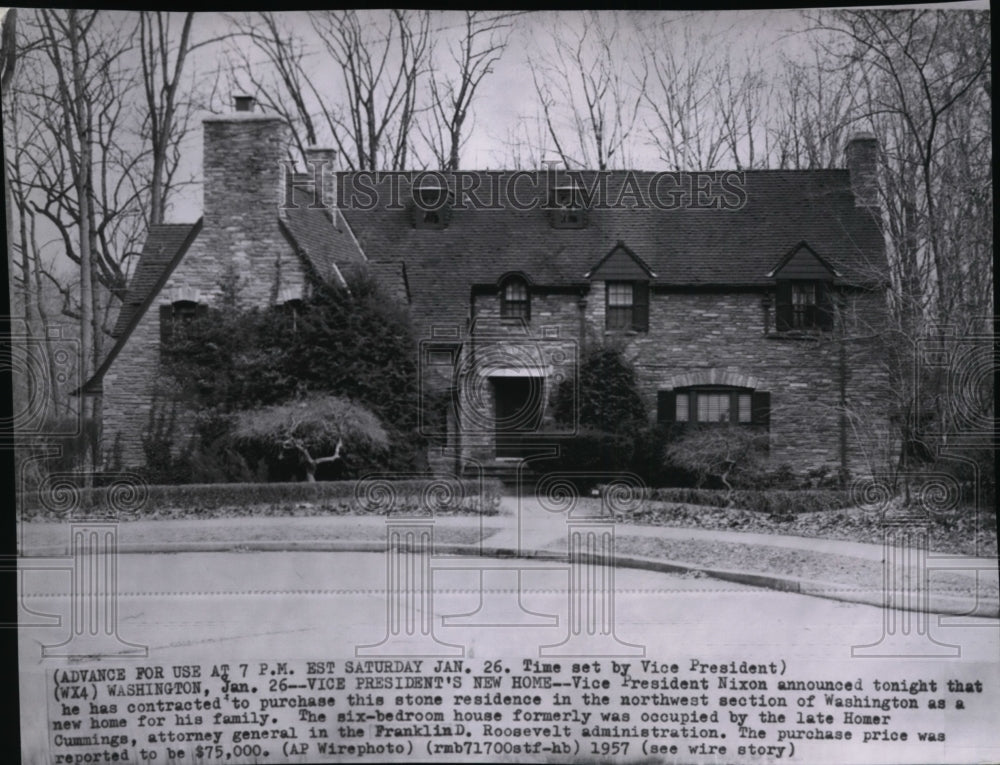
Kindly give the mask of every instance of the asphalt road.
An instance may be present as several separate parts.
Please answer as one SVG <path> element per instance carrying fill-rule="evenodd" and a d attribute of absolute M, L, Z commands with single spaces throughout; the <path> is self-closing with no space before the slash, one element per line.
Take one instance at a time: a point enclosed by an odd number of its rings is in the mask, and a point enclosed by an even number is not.
<path fill-rule="evenodd" d="M 612 612 L 608 592 L 613 593 L 614 634 L 583 650 L 585 657 L 625 657 L 678 661 L 785 661 L 797 677 L 939 677 L 964 676 L 981 679 L 995 698 L 1000 681 L 996 662 L 997 620 L 978 619 L 946 626 L 934 615 L 922 626 L 939 641 L 934 644 L 916 622 L 906 622 L 910 649 L 941 651 L 940 643 L 950 643 L 951 658 L 920 659 L 892 657 L 905 622 L 891 624 L 896 643 L 886 640 L 882 609 L 713 580 L 626 569 L 613 571 L 575 568 L 589 597 L 570 600 L 570 568 L 560 561 L 435 558 L 424 570 L 410 569 L 411 583 L 432 574 L 433 588 L 412 587 L 414 619 L 433 617 L 433 653 L 455 656 L 522 659 L 567 654 L 572 614 L 598 618 Z M 383 554 L 371 553 L 240 553 L 121 554 L 118 558 L 117 635 L 123 641 L 146 647 L 148 664 L 349 659 L 387 638 L 387 604 L 387 577 L 394 573 Z M 39 623 L 45 614 L 61 617 L 61 625 L 20 627 L 19 645 L 22 746 L 30 763 L 45 761 L 50 670 L 77 664 L 72 659 L 42 658 L 42 646 L 61 643 L 69 633 L 71 601 L 69 571 L 51 569 L 24 573 L 24 621 Z M 984 722 L 997 700 L 984 698 L 974 712 L 958 717 L 949 731 L 970 742 L 991 728 Z M 852 657 L 852 646 L 876 644 L 882 659 Z M 834 748 L 823 756 L 823 762 L 868 761 L 864 752 L 846 759 Z M 954 761 L 936 749 L 927 751 L 933 761 Z M 894 612 L 897 619 L 918 619 Z"/>
<path fill-rule="evenodd" d="M 119 634 L 124 640 L 149 646 L 151 652 L 174 659 L 226 644 L 225 650 L 266 655 L 279 651 L 309 657 L 320 646 L 344 655 L 355 645 L 378 641 L 385 630 L 387 568 L 384 555 L 368 553 L 253 553 L 124 554 L 119 556 Z M 713 580 L 618 568 L 613 582 L 616 635 L 626 642 L 646 645 L 654 653 L 671 647 L 696 645 L 708 650 L 732 653 L 748 646 L 775 647 L 805 659 L 850 657 L 850 646 L 876 642 L 883 631 L 883 610 Z M 434 563 L 432 603 L 435 635 L 445 642 L 515 654 L 558 641 L 566 631 L 568 566 L 562 563 L 442 559 Z M 33 611 L 62 617 L 62 626 L 27 627 L 21 630 L 22 657 L 29 660 L 42 644 L 58 642 L 68 633 L 69 571 L 43 570 L 24 573 L 23 602 Z M 930 616 L 930 633 L 961 645 L 964 655 L 994 658 L 997 621 Z M 23 618 L 36 622 L 45 620 L 26 613 Z M 455 618 L 480 610 L 480 617 Z M 482 604 L 480 588 L 488 590 Z M 478 571 L 480 564 L 494 567 Z"/>

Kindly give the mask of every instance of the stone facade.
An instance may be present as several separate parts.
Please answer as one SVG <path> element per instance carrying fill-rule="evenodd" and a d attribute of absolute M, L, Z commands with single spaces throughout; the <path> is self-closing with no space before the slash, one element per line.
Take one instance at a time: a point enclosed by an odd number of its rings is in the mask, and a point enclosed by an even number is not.
<path fill-rule="evenodd" d="M 594 279 L 587 291 L 532 294 L 530 321 L 500 319 L 500 294 L 481 294 L 473 298 L 474 318 L 454 380 L 464 389 L 459 395 L 461 426 L 451 444 L 465 459 L 494 460 L 494 434 L 489 425 L 496 409 L 489 378 L 516 373 L 518 363 L 525 359 L 523 375 L 540 375 L 546 405 L 560 380 L 574 379 L 577 360 L 594 344 L 616 344 L 635 366 L 640 392 L 652 421 L 656 417 L 658 393 L 691 386 L 718 385 L 752 389 L 770 393 L 769 456 L 772 466 L 787 465 L 797 473 L 825 467 L 835 476 L 843 465 L 853 476 L 870 472 L 871 438 L 888 432 L 887 424 L 871 421 L 885 412 L 879 409 L 887 379 L 883 365 L 863 338 L 885 307 L 881 292 L 843 291 L 833 332 L 776 332 L 766 298 L 773 302 L 773 293 L 766 290 L 695 291 L 654 289 L 650 296 L 648 332 L 605 330 L 605 282 Z M 547 408 L 542 427 L 552 426 Z M 865 419 L 866 428 L 857 428 L 859 415 Z"/>
<path fill-rule="evenodd" d="M 282 162 L 288 142 L 287 129 L 278 117 L 249 112 L 241 112 L 204 121 L 204 208 L 203 227 L 129 336 L 127 348 L 115 358 L 103 376 L 103 440 L 107 451 L 118 441 L 124 466 L 144 464 L 142 436 L 151 427 L 153 415 L 176 416 L 177 443 L 184 443 L 187 414 L 167 402 L 160 372 L 160 306 L 182 301 L 211 304 L 219 299 L 222 283 L 229 273 L 239 278 L 239 297 L 249 305 L 268 305 L 302 297 L 307 283 L 305 268 L 279 225 L 279 206 L 283 190 Z"/>

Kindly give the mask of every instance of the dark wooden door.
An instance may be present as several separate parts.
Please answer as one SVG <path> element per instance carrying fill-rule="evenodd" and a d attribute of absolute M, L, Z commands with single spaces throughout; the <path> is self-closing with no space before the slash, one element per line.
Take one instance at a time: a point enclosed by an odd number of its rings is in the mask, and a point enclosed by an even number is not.
<path fill-rule="evenodd" d="M 530 439 L 528 435 L 536 432 L 541 420 L 542 406 L 542 379 L 537 377 L 493 378 L 495 404 L 496 457 L 519 457 L 523 455 Z"/>

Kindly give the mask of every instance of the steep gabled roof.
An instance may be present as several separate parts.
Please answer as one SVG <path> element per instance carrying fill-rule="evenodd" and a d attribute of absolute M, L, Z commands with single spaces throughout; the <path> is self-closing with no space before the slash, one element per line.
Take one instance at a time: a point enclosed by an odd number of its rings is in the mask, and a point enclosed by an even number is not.
<path fill-rule="evenodd" d="M 172 224 L 161 224 L 150 226 L 140 257 L 130 281 L 118 316 L 111 334 L 113 338 L 118 338 L 125 332 L 137 310 L 149 299 L 165 269 L 173 269 L 201 228 L 201 221 L 196 223 Z"/>
<path fill-rule="evenodd" d="M 609 251 L 592 267 L 584 274 L 584 278 L 589 278 L 596 272 L 610 259 L 618 252 L 622 252 L 642 269 L 649 276 L 653 278 L 657 276 L 643 260 L 620 239 L 615 246 Z"/>
<path fill-rule="evenodd" d="M 814 262 L 819 264 L 831 276 L 840 276 L 839 272 L 821 256 L 805 241 L 801 241 L 787 252 L 768 274 L 769 277 L 779 277 L 782 270 L 793 260 L 804 255 L 806 259 L 811 258 Z"/>
<path fill-rule="evenodd" d="M 346 265 L 364 263 L 366 259 L 344 220 L 337 214 L 335 218 L 328 209 L 309 207 L 313 200 L 311 189 L 300 186 L 293 186 L 293 200 L 298 207 L 284 209 L 282 217 L 286 232 L 318 277 L 325 281 L 330 280 L 344 281 L 340 270 Z"/>
<path fill-rule="evenodd" d="M 116 341 L 102 361 L 94 375 L 78 391 L 85 393 L 98 393 L 105 374 L 128 340 L 133 330 L 155 299 L 202 229 L 203 221 L 192 224 L 162 224 L 151 226 L 133 276 L 129 283 L 112 335 Z M 344 265 L 364 263 L 366 258 L 345 223 L 342 229 L 335 227 L 328 210 L 301 208 L 285 210 L 285 221 L 279 220 L 279 224 L 297 253 L 319 278 L 344 280 L 339 271 Z"/>
<path fill-rule="evenodd" d="M 92 378 L 72 394 L 82 393 L 89 394 L 99 393 L 104 375 L 124 347 L 134 329 L 202 229 L 203 222 L 201 218 L 195 224 L 159 224 L 151 226 L 134 274 L 130 283 L 113 332 L 116 342 L 101 362 Z"/>
<path fill-rule="evenodd" d="M 856 207 L 847 169 L 796 171 L 749 171 L 739 174 L 743 204 L 736 209 L 714 209 L 590 206 L 586 228 L 552 228 L 547 212 L 537 206 L 504 202 L 483 209 L 464 204 L 459 196 L 444 229 L 414 228 L 410 206 L 409 178 L 397 176 L 391 179 L 366 176 L 375 193 L 360 194 L 361 203 L 352 207 L 348 196 L 341 211 L 365 253 L 371 260 L 400 260 L 406 263 L 414 317 L 425 325 L 463 325 L 468 317 L 472 285 L 495 283 L 504 273 L 523 272 L 535 285 L 586 289 L 585 273 L 621 239 L 657 277 L 650 279 L 653 288 L 765 288 L 774 284 L 768 273 L 791 248 L 804 240 L 821 249 L 825 260 L 840 274 L 835 283 L 878 287 L 886 265 L 882 235 L 872 211 Z M 454 191 L 474 185 L 469 179 L 478 180 L 481 198 L 489 199 L 492 189 L 505 188 L 516 174 L 521 180 L 517 190 L 545 189 L 544 173 L 463 172 L 464 179 L 444 174 Z M 692 173 L 606 172 L 607 199 L 616 200 L 629 184 L 647 187 L 665 178 L 660 187 L 692 185 Z M 352 189 L 352 173 L 341 173 L 337 188 Z M 582 185 L 592 188 L 597 172 L 580 173 Z"/>

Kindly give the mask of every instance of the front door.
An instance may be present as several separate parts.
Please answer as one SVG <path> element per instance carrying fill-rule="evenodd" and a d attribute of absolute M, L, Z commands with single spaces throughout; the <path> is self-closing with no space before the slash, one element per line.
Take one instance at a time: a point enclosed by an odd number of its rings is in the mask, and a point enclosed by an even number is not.
<path fill-rule="evenodd" d="M 543 380 L 539 377 L 500 377 L 492 379 L 494 389 L 495 411 L 496 452 L 497 458 L 515 458 L 523 456 L 528 448 L 531 434 L 536 432 L 541 421 L 543 394 Z"/>

